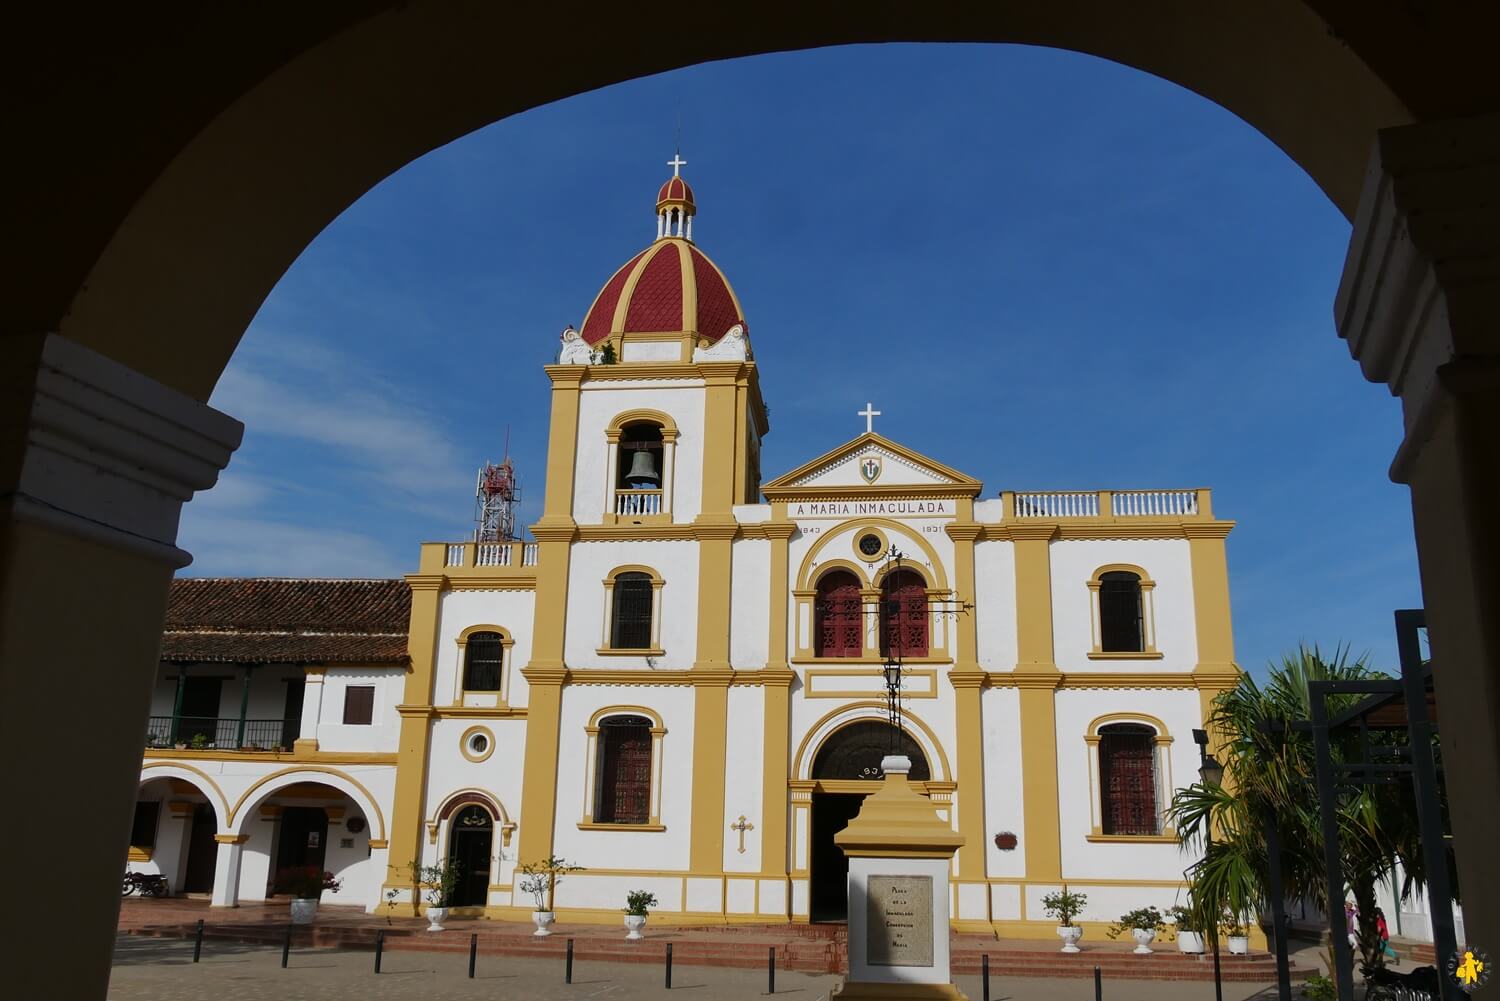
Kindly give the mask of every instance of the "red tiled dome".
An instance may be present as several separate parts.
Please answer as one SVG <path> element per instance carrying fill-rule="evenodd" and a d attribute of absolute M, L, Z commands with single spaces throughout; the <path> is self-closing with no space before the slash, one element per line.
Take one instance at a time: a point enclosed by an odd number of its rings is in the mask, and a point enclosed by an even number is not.
<path fill-rule="evenodd" d="M 695 202 L 692 190 L 685 180 L 678 176 L 674 176 L 666 181 L 662 186 L 658 194 L 657 205 L 658 212 L 671 204 L 685 205 L 690 209 L 695 209 Z"/>
<path fill-rule="evenodd" d="M 738 300 L 720 269 L 692 243 L 677 237 L 662 238 L 629 261 L 609 279 L 590 307 L 579 332 L 591 346 L 616 333 L 649 332 L 690 332 L 715 343 L 736 324 L 746 323 Z M 681 182 L 676 177 L 668 185 Z"/>

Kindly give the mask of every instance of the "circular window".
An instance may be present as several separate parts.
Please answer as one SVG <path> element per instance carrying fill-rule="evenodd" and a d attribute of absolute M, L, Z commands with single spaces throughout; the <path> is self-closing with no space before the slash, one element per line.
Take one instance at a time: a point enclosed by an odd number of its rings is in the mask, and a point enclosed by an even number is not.
<path fill-rule="evenodd" d="M 879 537 L 873 534 L 866 534 L 859 539 L 858 546 L 860 553 L 867 557 L 873 558 L 879 555 L 882 551 L 884 547 L 883 542 Z"/>
<path fill-rule="evenodd" d="M 494 749 L 494 740 L 493 735 L 486 727 L 476 726 L 465 731 L 460 742 L 460 749 L 462 753 L 468 760 L 478 762 L 486 760 L 492 753 Z"/>

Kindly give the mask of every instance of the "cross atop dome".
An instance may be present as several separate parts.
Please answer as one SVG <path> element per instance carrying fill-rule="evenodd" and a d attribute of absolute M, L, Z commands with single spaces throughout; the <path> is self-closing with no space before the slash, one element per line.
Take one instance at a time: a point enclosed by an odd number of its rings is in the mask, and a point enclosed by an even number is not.
<path fill-rule="evenodd" d="M 697 213 L 692 189 L 680 175 L 680 169 L 688 163 L 677 151 L 667 165 L 673 168 L 673 174 L 659 190 L 656 209 L 658 220 L 658 239 L 674 237 L 692 240 L 692 217 Z"/>

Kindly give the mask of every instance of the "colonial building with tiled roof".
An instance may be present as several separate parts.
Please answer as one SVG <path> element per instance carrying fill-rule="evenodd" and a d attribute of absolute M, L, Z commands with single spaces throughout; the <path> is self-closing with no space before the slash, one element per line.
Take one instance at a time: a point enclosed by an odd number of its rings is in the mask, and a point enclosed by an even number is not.
<path fill-rule="evenodd" d="M 281 868 L 317 864 L 345 881 L 337 903 L 424 909 L 409 864 L 454 863 L 462 872 L 449 903 L 463 913 L 525 921 L 544 902 L 563 920 L 619 922 L 627 890 L 656 894 L 656 923 L 803 922 L 845 918 L 847 861 L 834 839 L 881 780 L 888 753 L 909 758 L 911 785 L 961 840 L 947 886 L 933 889 L 955 929 L 1011 936 L 1055 936 L 1041 899 L 1064 886 L 1088 896 L 1082 924 L 1092 936 L 1127 910 L 1181 900 L 1184 860 L 1163 808 L 1201 766 L 1195 738 L 1213 694 L 1236 684 L 1224 543 L 1233 523 L 1215 518 L 1208 489 L 1007 490 L 987 495 L 981 481 L 877 432 L 873 405 L 859 412 L 858 434 L 762 484 L 761 442 L 771 429 L 745 310 L 724 273 L 695 242 L 696 200 L 677 159 L 655 202 L 655 239 L 609 275 L 545 373 L 553 391 L 544 505 L 529 543 L 486 537 L 424 544 L 404 581 L 181 580 L 172 594 L 144 766 L 132 864 L 225 906 L 275 893 Z M 517 866 L 558 856 L 578 866 L 550 901 L 529 899 Z M 962 407 L 898 366 L 891 377 L 904 398 Z M 995 428 L 996 441 L 1035 428 Z"/>

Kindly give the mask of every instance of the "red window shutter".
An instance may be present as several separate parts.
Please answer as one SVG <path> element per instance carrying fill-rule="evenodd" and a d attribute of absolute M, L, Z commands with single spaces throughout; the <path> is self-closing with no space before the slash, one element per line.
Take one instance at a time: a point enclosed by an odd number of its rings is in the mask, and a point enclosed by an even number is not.
<path fill-rule="evenodd" d="M 852 574 L 842 571 L 836 571 L 826 575 L 819 581 L 815 606 L 817 657 L 858 657 L 862 651 L 862 601 L 859 584 Z"/>
<path fill-rule="evenodd" d="M 614 723 L 606 720 L 601 728 L 602 746 L 601 791 L 597 821 L 601 823 L 630 824 L 649 823 L 650 807 L 652 741 L 648 723 Z"/>
<path fill-rule="evenodd" d="M 372 724 L 374 686 L 350 686 L 345 689 L 345 694 L 343 724 L 366 725 Z"/>
<path fill-rule="evenodd" d="M 1132 732 L 1102 733 L 1099 748 L 1103 833 L 1111 835 L 1154 835 L 1158 833 L 1154 763 L 1154 735 L 1149 732 L 1137 732 L 1145 728 L 1132 728 Z"/>
<path fill-rule="evenodd" d="M 926 657 L 929 651 L 928 623 L 929 617 L 925 581 L 918 575 L 909 571 L 898 571 L 888 577 L 883 587 L 881 640 L 883 656 Z"/>

